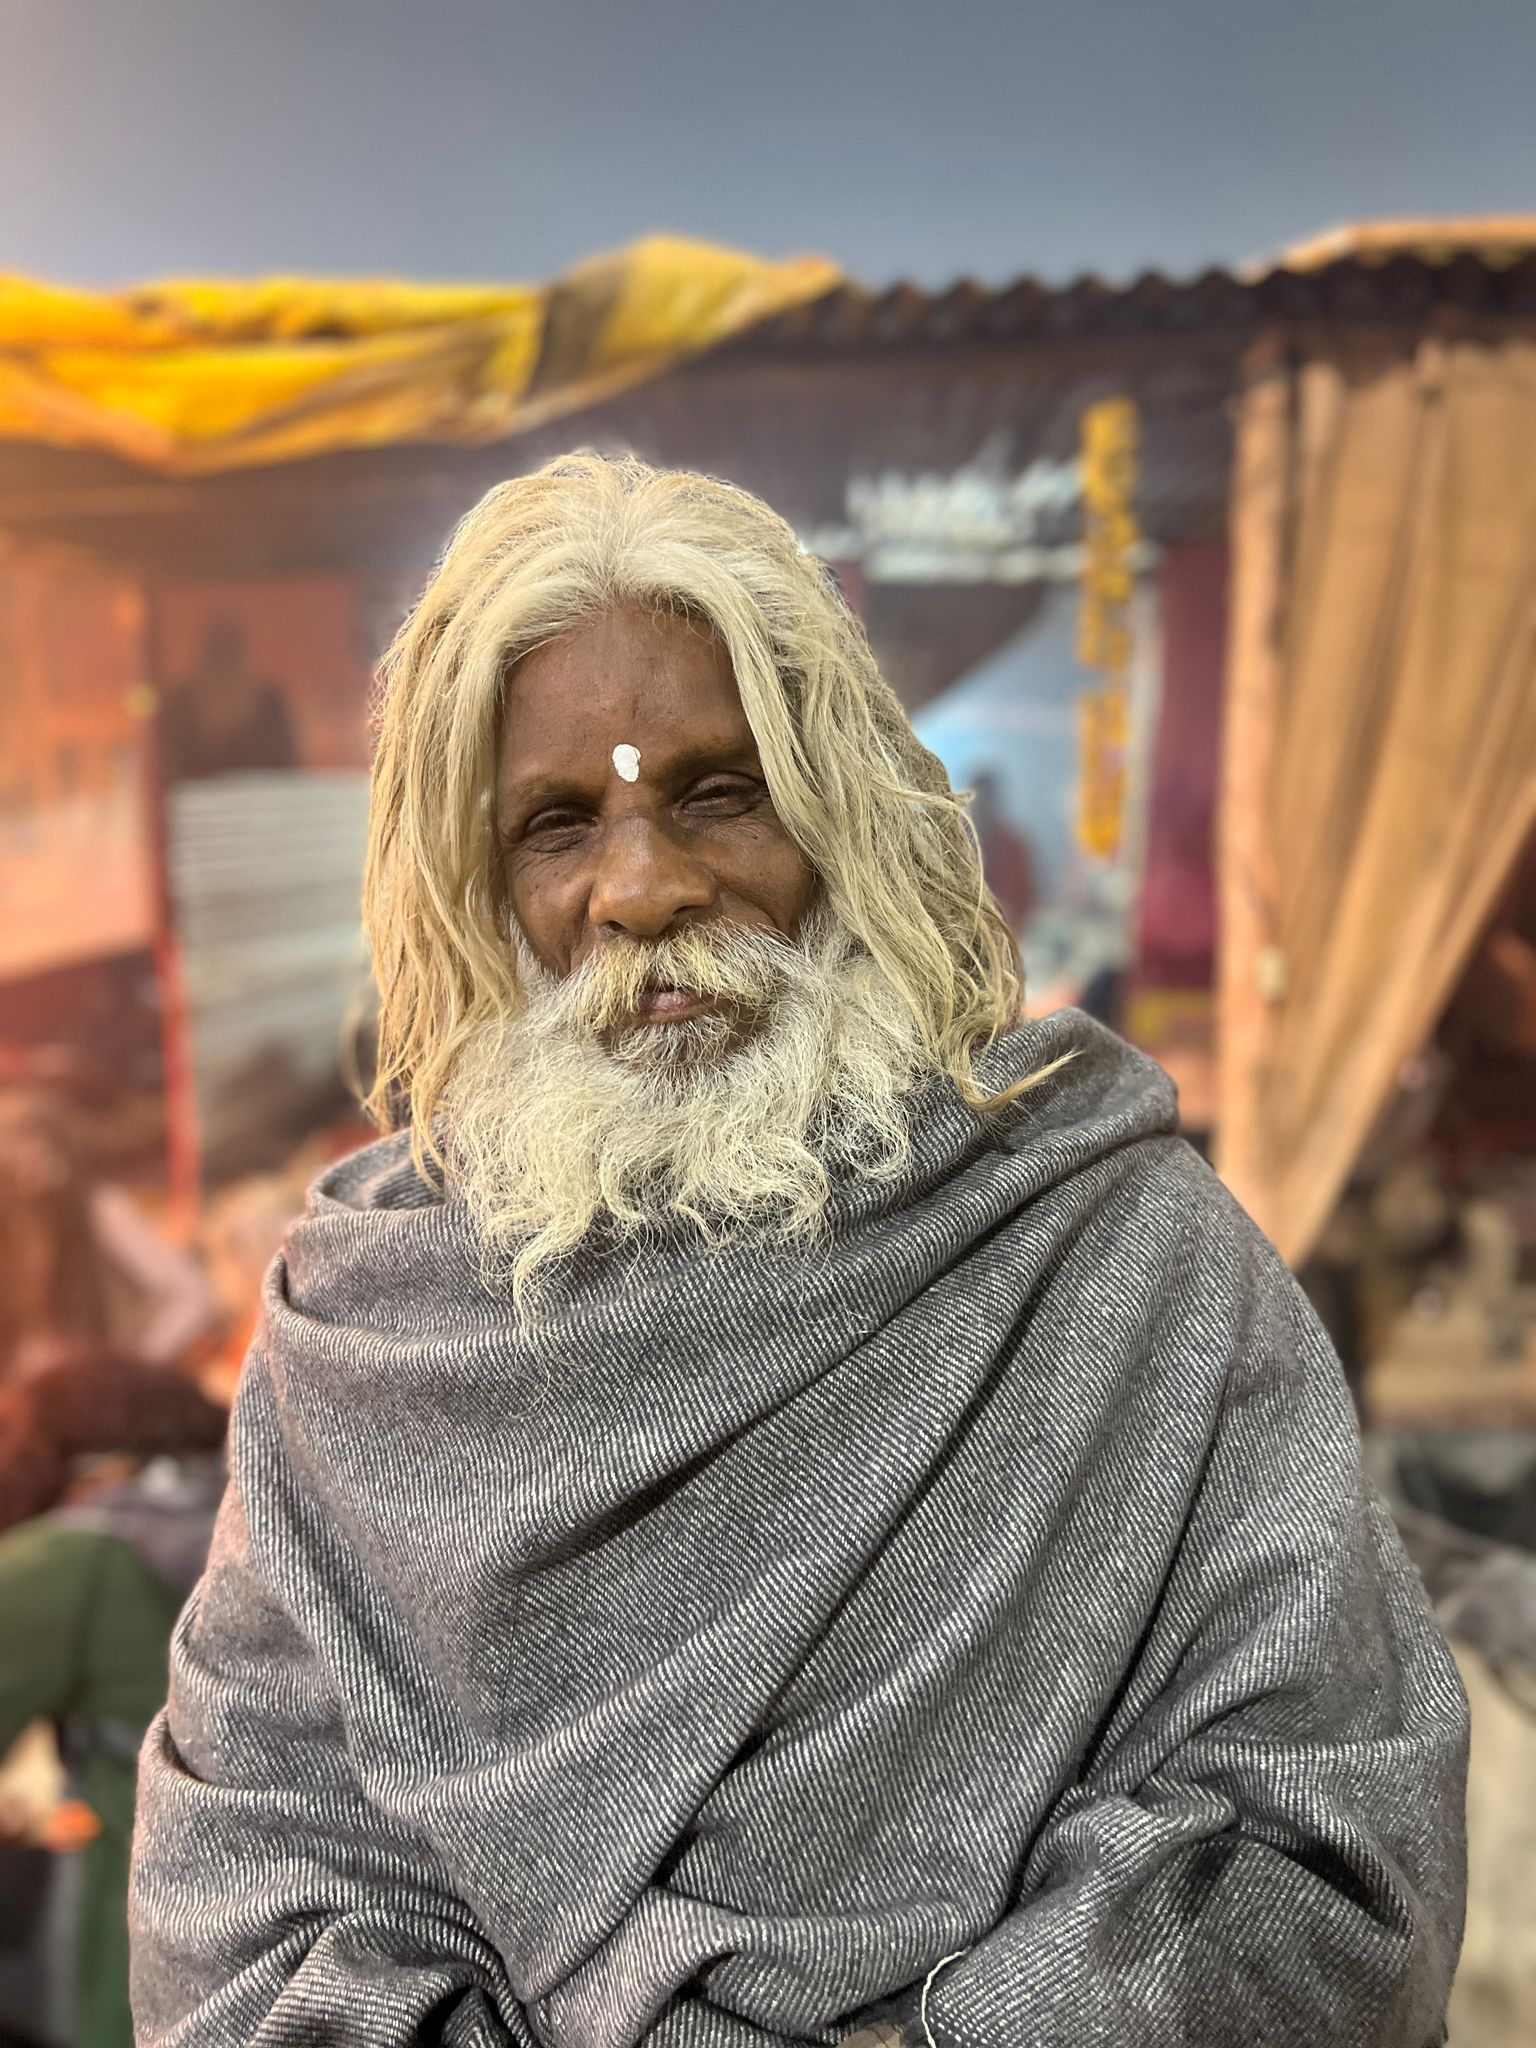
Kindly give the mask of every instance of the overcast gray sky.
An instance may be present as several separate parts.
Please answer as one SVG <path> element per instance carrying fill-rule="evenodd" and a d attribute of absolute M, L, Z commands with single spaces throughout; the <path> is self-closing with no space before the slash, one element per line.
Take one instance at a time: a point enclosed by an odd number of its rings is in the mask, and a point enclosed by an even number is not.
<path fill-rule="evenodd" d="M 542 0 L 0 0 L 0 268 L 101 285 L 185 273 L 329 272 L 535 279 L 650 230 L 674 230 L 773 254 L 821 250 L 870 283 L 1095 271 L 1118 280 L 1152 264 L 1180 274 L 1262 253 L 1348 218 L 1536 210 L 1536 0 L 1011 0 Z"/>

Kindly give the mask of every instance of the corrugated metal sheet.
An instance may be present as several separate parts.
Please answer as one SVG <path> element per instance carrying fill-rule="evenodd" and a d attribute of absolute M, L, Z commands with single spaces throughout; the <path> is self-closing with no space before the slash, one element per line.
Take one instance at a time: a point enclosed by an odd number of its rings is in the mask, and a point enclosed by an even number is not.
<path fill-rule="evenodd" d="M 1111 285 L 1089 274 L 1060 287 L 1026 276 L 996 290 L 966 279 L 936 294 L 902 282 L 878 293 L 852 284 L 770 320 L 716 352 L 715 360 L 803 351 L 900 349 L 1060 340 L 1104 340 L 1161 335 L 1241 335 L 1281 321 L 1419 321 L 1441 307 L 1481 316 L 1536 319 L 1536 254 L 1501 248 L 1496 263 L 1474 249 L 1441 250 L 1434 257 L 1405 253 L 1278 266 L 1247 276 L 1216 268 L 1191 279 L 1174 280 L 1152 269 L 1126 285 Z"/>
<path fill-rule="evenodd" d="M 1396 219 L 1344 224 L 1285 248 L 1278 265 L 1257 266 L 1262 272 L 1277 267 L 1299 270 L 1314 269 L 1348 258 L 1374 265 L 1405 254 L 1430 265 L 1443 265 L 1466 254 L 1491 267 L 1502 267 L 1536 254 L 1536 215 L 1501 215 L 1445 218 Z"/>
<path fill-rule="evenodd" d="M 188 999 L 200 1130 L 205 1155 L 216 1173 L 266 1149 L 275 1102 L 296 1112 L 337 1083 L 343 1024 L 366 975 L 359 909 L 368 805 L 368 775 L 358 771 L 326 774 L 254 773 L 180 786 L 170 793 L 167 816 L 170 881 Z"/>

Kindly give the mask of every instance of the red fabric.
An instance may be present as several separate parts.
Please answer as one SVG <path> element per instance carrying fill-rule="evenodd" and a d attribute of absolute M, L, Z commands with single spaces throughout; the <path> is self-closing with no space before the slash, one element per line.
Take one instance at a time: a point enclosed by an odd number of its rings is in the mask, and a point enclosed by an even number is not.
<path fill-rule="evenodd" d="M 1153 748 L 1145 869 L 1139 909 L 1137 984 L 1141 988 L 1198 989 L 1212 985 L 1217 926 L 1214 832 L 1219 781 L 1226 642 L 1228 551 L 1224 543 L 1193 543 L 1170 550 L 1161 575 L 1163 667 L 1160 718 Z"/>

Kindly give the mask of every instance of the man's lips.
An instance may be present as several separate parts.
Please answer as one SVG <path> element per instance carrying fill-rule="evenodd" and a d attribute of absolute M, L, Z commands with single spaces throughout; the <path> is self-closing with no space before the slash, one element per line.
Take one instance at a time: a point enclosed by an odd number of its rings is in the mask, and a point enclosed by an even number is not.
<path fill-rule="evenodd" d="M 682 1021 L 702 1015 L 719 1007 L 719 998 L 683 987 L 664 987 L 648 990 L 642 995 L 634 1013 L 634 1021 L 638 1023 L 666 1023 Z"/>

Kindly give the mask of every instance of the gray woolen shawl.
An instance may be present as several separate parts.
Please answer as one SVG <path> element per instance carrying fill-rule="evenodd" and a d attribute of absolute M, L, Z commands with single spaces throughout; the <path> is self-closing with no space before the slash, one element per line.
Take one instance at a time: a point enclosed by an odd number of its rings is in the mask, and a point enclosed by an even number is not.
<path fill-rule="evenodd" d="M 1072 1049 L 1076 1060 L 988 1132 L 944 1083 L 920 1098 L 914 1166 L 900 1183 L 840 1182 L 824 1251 L 704 1254 L 681 1232 L 636 1256 L 597 1241 L 527 1342 L 479 1279 L 466 1215 L 417 1180 L 403 1139 L 386 1140 L 323 1174 L 273 1270 L 233 1421 L 232 1476 L 208 1569 L 176 1632 L 169 1705 L 145 1741 L 132 1913 L 138 2041 L 148 2048 L 543 2044 L 543 2048 L 746 2048 L 838 2040 L 876 2013 L 934 2048 L 1419 2047 L 1438 2042 L 1462 1922 L 1465 1699 L 1418 1582 L 1367 1483 L 1339 1367 L 1286 1269 L 1175 1128 L 1167 1077 L 1088 1019 L 1071 1012 L 1009 1035 L 982 1062 L 993 1088 Z"/>

